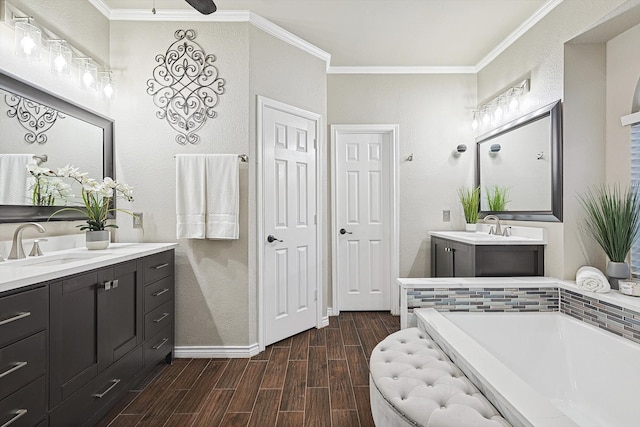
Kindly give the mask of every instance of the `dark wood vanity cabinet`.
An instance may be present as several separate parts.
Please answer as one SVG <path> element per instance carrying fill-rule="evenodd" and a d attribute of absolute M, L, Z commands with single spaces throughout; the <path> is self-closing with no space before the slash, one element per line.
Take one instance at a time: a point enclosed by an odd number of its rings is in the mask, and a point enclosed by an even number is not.
<path fill-rule="evenodd" d="M 33 403 L 38 410 L 28 408 L 12 425 L 32 426 L 43 420 L 49 427 L 92 425 L 103 416 L 117 400 L 161 360 L 172 361 L 174 334 L 174 250 L 159 253 L 62 278 L 44 284 L 39 288 L 0 298 L 0 348 L 0 378 L 0 426 L 17 416 L 15 403 L 17 393 L 21 393 L 23 406 Z M 25 367 L 16 368 L 16 360 L 28 362 Z M 5 414 L 3 404 L 6 400 L 9 408 Z"/>
<path fill-rule="evenodd" d="M 544 276 L 544 245 L 473 245 L 433 236 L 431 240 L 431 277 L 500 277 L 523 276 Z"/>

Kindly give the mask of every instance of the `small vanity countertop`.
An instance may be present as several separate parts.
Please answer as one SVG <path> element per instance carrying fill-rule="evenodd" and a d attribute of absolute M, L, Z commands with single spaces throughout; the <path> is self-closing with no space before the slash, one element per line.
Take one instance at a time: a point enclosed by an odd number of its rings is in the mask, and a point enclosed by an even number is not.
<path fill-rule="evenodd" d="M 178 246 L 177 243 L 112 243 L 107 250 L 88 250 L 84 248 L 77 248 L 47 253 L 39 257 L 30 257 L 19 260 L 10 260 L 0 263 L 0 293 L 39 283 L 119 263 L 172 249 Z"/>
<path fill-rule="evenodd" d="M 529 227 L 509 226 L 512 234 L 508 237 L 498 235 L 488 234 L 489 227 L 485 224 L 478 224 L 478 232 L 456 231 L 430 231 L 429 235 L 474 245 L 543 245 L 547 243 L 545 236 L 544 229 L 540 228 Z M 508 227 L 504 224 L 503 227 Z"/>

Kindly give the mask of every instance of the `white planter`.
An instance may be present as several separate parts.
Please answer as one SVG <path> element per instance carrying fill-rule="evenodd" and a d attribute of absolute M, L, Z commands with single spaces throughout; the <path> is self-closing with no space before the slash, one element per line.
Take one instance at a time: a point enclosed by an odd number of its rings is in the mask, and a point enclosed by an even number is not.
<path fill-rule="evenodd" d="M 110 241 L 110 231 L 106 230 L 102 230 L 98 231 L 86 231 L 86 245 L 87 249 L 92 250 L 97 250 L 104 249 L 108 248 Z"/>
<path fill-rule="evenodd" d="M 465 230 L 469 232 L 476 232 L 477 230 L 477 224 L 474 223 L 472 224 L 467 223 L 465 226 Z"/>

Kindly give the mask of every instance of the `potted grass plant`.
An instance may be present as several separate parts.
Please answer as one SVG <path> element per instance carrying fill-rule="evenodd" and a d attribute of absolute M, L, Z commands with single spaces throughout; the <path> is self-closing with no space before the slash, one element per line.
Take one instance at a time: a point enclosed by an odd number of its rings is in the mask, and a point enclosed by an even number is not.
<path fill-rule="evenodd" d="M 601 185 L 588 190 L 583 196 L 579 196 L 579 200 L 585 210 L 585 216 L 583 228 L 604 251 L 609 259 L 606 271 L 613 289 L 618 289 L 618 280 L 629 278 L 630 273 L 628 264 L 626 260 L 633 244 L 640 234 L 640 198 L 636 187 L 621 189 L 619 185 Z"/>
<path fill-rule="evenodd" d="M 509 201 L 508 196 L 509 188 L 502 186 L 495 185 L 491 188 L 485 187 L 485 188 L 489 211 L 497 212 L 506 210 L 506 206 Z"/>
<path fill-rule="evenodd" d="M 471 188 L 461 187 L 458 191 L 459 200 L 462 205 L 466 223 L 466 231 L 476 231 L 476 224 L 478 220 L 479 214 L 480 187 Z"/>

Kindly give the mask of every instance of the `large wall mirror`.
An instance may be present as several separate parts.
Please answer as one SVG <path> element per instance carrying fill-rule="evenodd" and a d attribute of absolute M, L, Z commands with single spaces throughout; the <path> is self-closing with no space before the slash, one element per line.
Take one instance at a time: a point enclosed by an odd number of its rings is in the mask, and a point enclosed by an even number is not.
<path fill-rule="evenodd" d="M 13 76 L 0 72 L 0 222 L 46 221 L 52 213 L 64 206 L 82 205 L 79 185 L 71 180 L 53 183 L 64 188 L 65 197 L 53 197 L 45 201 L 34 201 L 33 192 L 35 181 L 34 175 L 27 169 L 27 164 L 37 165 L 54 171 L 67 165 L 73 165 L 97 180 L 107 176 L 114 177 L 113 160 L 113 120 L 87 110 L 75 104 L 33 86 Z M 62 212 L 51 220 L 64 220 L 83 219 L 77 212 Z"/>
<path fill-rule="evenodd" d="M 477 138 L 477 152 L 476 185 L 480 187 L 481 193 L 480 211 L 482 215 L 493 214 L 503 219 L 556 222 L 562 222 L 562 127 L 561 102 L 557 101 L 511 122 Z M 496 204 L 490 204 L 487 196 L 492 197 L 497 193 L 507 200 L 505 205 L 496 210 Z"/>

